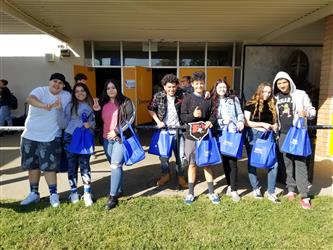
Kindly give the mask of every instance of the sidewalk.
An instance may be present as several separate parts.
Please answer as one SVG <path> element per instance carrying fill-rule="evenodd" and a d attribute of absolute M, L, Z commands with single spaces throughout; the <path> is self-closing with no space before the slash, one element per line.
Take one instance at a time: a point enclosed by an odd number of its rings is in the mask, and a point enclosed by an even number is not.
<path fill-rule="evenodd" d="M 124 195 L 133 197 L 145 195 L 146 196 L 171 196 L 169 195 L 184 197 L 187 191 L 177 189 L 177 182 L 175 176 L 169 184 L 162 188 L 155 186 L 160 173 L 159 161 L 158 157 L 147 153 L 145 160 L 133 166 L 128 167 L 124 167 Z M 29 186 L 27 173 L 22 171 L 20 167 L 20 156 L 19 152 L 20 134 L 8 135 L 0 138 L 0 199 L 9 199 L 20 200 L 24 198 L 29 191 Z M 95 198 L 105 197 L 109 194 L 110 169 L 101 146 L 96 146 L 96 160 L 92 157 L 91 161 L 92 177 L 92 189 Z M 313 185 L 311 191 L 312 195 L 329 196 L 333 196 L 333 161 L 326 159 L 317 159 L 314 168 L 314 172 Z M 239 161 L 239 170 L 238 179 L 239 185 L 238 189 L 240 196 L 251 196 L 252 194 L 247 174 L 247 158 L 244 158 Z M 222 165 L 214 166 L 215 182 L 214 180 L 215 191 L 221 195 L 224 195 L 226 191 L 226 181 L 224 175 Z M 61 199 L 67 199 L 69 187 L 66 173 L 60 173 L 58 176 L 58 189 Z M 207 187 L 202 169 L 198 169 L 197 175 L 199 182 L 195 187 L 195 194 L 198 195 L 207 192 Z M 39 189 L 41 197 L 48 196 L 49 192 L 44 178 L 42 176 Z M 265 170 L 259 170 L 258 175 L 262 185 L 262 192 L 266 191 L 266 177 Z M 146 152 L 148 149 L 149 141 L 151 136 L 149 131 L 142 134 L 142 143 Z M 277 184 L 277 194 L 283 193 L 283 185 Z M 80 177 L 79 180 L 80 192 L 82 192 L 82 187 Z"/>

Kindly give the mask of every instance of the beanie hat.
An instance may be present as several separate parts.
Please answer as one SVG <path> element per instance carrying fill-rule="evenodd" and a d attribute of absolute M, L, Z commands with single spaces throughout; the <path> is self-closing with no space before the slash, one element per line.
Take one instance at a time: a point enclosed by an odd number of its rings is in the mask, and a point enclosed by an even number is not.
<path fill-rule="evenodd" d="M 50 79 L 50 81 L 55 79 L 60 80 L 64 83 L 65 83 L 66 79 L 65 81 L 65 76 L 63 74 L 59 73 L 53 73 L 50 78 L 49 81 Z"/>

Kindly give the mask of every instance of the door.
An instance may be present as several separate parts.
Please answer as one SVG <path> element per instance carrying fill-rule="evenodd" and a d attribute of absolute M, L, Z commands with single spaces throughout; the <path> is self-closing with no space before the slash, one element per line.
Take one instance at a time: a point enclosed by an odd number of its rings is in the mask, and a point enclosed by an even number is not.
<path fill-rule="evenodd" d="M 90 92 L 93 97 L 96 97 L 96 78 L 95 69 L 91 67 L 89 67 L 78 65 L 74 65 L 73 68 L 73 72 L 74 76 L 79 73 L 82 73 L 86 75 L 88 79 L 87 80 L 87 86 Z"/>
<path fill-rule="evenodd" d="M 136 125 L 152 122 L 152 119 L 147 110 L 147 106 L 150 101 L 152 97 L 152 69 L 143 67 L 136 66 L 138 67 L 133 67 L 123 68 L 123 91 L 124 95 L 130 98 L 133 102 L 136 108 Z"/>

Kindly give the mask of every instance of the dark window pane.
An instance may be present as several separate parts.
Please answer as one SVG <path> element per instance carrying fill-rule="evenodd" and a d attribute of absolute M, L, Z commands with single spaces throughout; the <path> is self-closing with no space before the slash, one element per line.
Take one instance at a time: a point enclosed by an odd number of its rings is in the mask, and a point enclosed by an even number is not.
<path fill-rule="evenodd" d="M 151 44 L 151 51 L 152 49 L 151 58 L 152 56 L 151 62 L 152 66 L 176 66 L 177 64 L 177 43 L 175 42 L 161 42 L 157 43 L 153 42 Z"/>
<path fill-rule="evenodd" d="M 180 43 L 180 66 L 204 66 L 205 52 L 205 44 L 203 43 Z"/>
<path fill-rule="evenodd" d="M 207 63 L 207 66 L 232 66 L 233 47 L 233 43 L 208 43 Z"/>
<path fill-rule="evenodd" d="M 235 66 L 241 66 L 242 48 L 242 45 L 243 47 L 242 43 L 236 43 L 235 59 Z"/>
<path fill-rule="evenodd" d="M 108 66 L 115 65 L 120 66 L 120 42 L 94 42 L 95 63 L 96 66 Z"/>
<path fill-rule="evenodd" d="M 124 42 L 123 45 L 123 52 L 124 66 L 148 66 L 149 62 L 148 57 L 148 51 L 143 51 L 143 43 L 141 42 Z"/>
<path fill-rule="evenodd" d="M 92 66 L 92 60 L 91 45 L 91 41 L 84 41 L 84 54 L 85 62 L 84 62 L 86 66 Z"/>

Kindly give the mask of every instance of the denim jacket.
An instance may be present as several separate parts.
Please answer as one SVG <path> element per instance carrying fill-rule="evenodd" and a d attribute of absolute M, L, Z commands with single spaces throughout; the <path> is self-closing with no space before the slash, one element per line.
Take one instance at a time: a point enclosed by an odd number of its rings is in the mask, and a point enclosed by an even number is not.
<path fill-rule="evenodd" d="M 231 124 L 230 122 L 229 128 L 230 130 L 234 130 L 236 129 L 235 125 L 239 122 L 245 123 L 244 122 L 244 115 L 241 108 L 239 99 L 237 97 L 233 98 L 229 98 L 227 97 L 225 98 L 221 98 L 219 99 L 219 103 L 217 111 L 217 122 L 216 127 L 220 129 L 223 129 L 228 123 L 227 124 L 224 118 L 229 117 Z"/>

